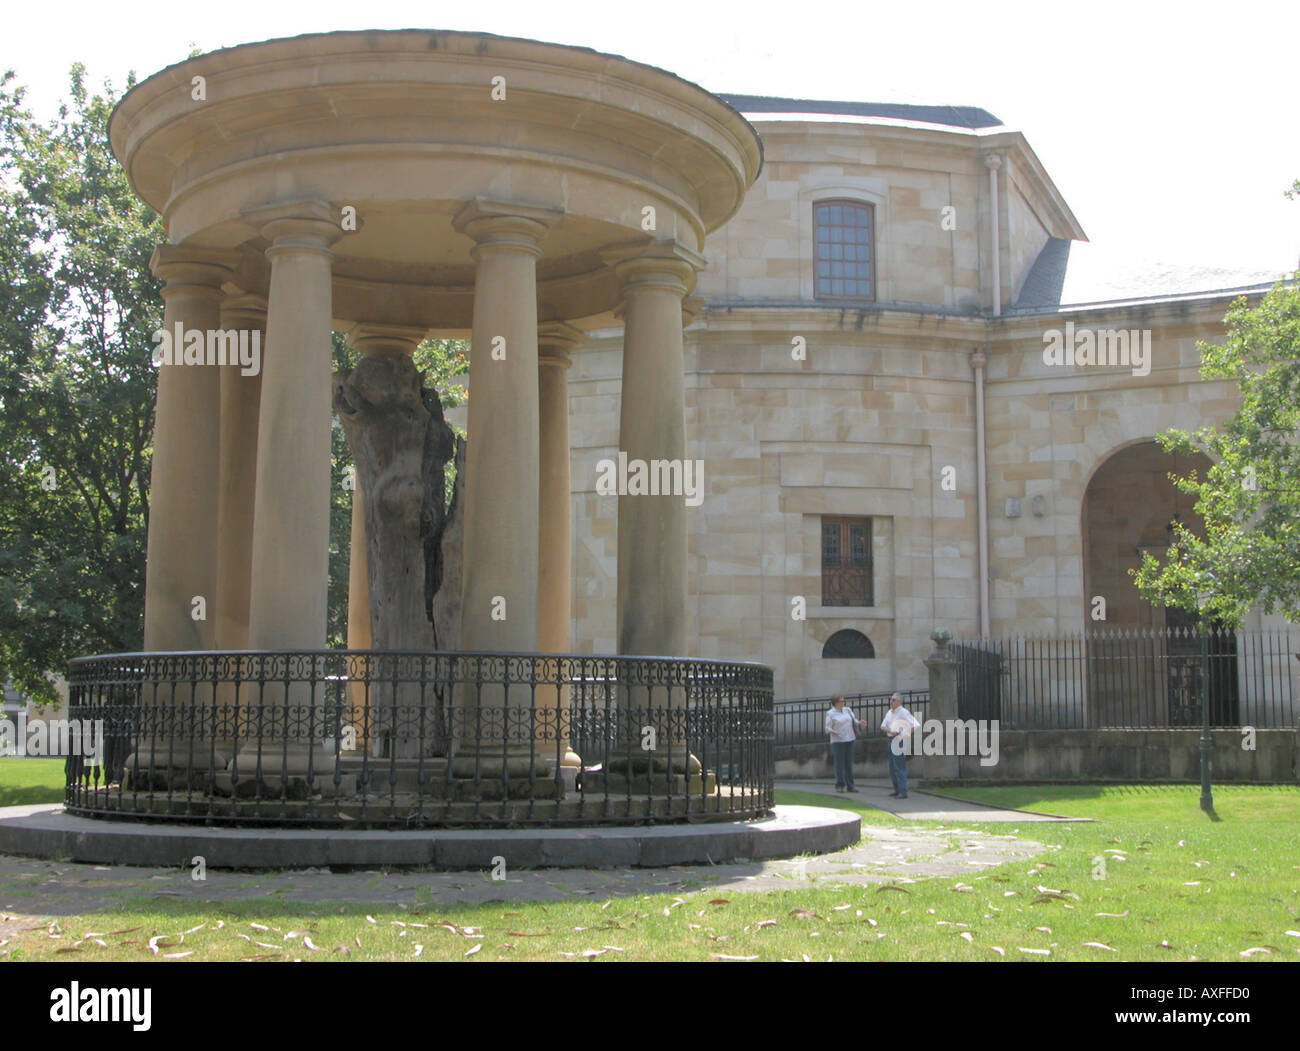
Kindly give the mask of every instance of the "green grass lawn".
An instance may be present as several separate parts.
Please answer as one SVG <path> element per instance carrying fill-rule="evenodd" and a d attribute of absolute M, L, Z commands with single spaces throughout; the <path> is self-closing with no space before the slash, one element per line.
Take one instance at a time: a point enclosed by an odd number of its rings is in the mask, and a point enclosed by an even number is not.
<path fill-rule="evenodd" d="M 0 955 L 8 959 L 597 960 L 978 960 L 1300 960 L 1300 915 L 1300 788 L 1227 787 L 1216 789 L 1217 822 L 1200 812 L 1197 786 L 1099 787 L 1071 786 L 947 790 L 969 798 L 1097 818 L 1096 823 L 963 826 L 1038 840 L 1052 848 L 1034 859 L 966 873 L 861 887 L 818 883 L 793 885 L 789 890 L 736 893 L 724 887 L 704 891 L 567 902 L 392 906 L 290 904 L 271 898 L 205 904 L 132 897 L 110 912 L 57 918 L 11 934 Z M 899 824 L 901 820 L 839 797 L 780 792 L 777 802 L 828 806 L 861 812 L 865 824 Z M 11 791 L 10 767 L 0 762 L 0 792 Z"/>
<path fill-rule="evenodd" d="M 62 803 L 64 796 L 65 760 L 60 758 L 27 758 L 5 757 L 0 759 L 0 807 L 46 803 Z"/>

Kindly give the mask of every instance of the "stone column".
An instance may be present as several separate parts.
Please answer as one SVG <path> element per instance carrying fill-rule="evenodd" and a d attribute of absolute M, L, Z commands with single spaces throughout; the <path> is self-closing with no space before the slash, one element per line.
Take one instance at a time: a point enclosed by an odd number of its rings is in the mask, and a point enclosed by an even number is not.
<path fill-rule="evenodd" d="M 461 649 L 535 653 L 538 644 L 539 408 L 536 262 L 541 253 L 540 244 L 556 213 L 477 199 L 465 206 L 455 219 L 455 228 L 475 240 L 472 256 L 476 265 L 468 412 L 463 565 Z M 530 688 L 467 687 L 458 692 L 458 758 L 452 764 L 456 776 L 495 778 L 528 774 Z M 506 720 L 491 723 L 497 730 L 485 730 L 473 710 L 487 711 L 506 707 Z"/>
<path fill-rule="evenodd" d="M 257 295 L 226 297 L 221 306 L 221 329 L 238 334 L 238 344 L 247 352 L 248 366 L 238 363 L 223 365 L 220 370 L 221 391 L 220 466 L 216 600 L 216 648 L 223 650 L 247 650 L 249 635 L 249 606 L 259 407 L 264 357 L 266 318 L 266 301 Z"/>
<path fill-rule="evenodd" d="M 683 299 L 693 286 L 695 272 L 704 265 L 704 258 L 679 243 L 665 242 L 607 253 L 622 282 L 625 326 L 619 442 L 620 461 L 625 455 L 631 478 L 634 462 L 668 461 L 672 468 L 666 474 L 681 479 L 684 491 L 686 460 L 683 329 Z M 686 495 L 681 493 L 618 495 L 618 651 L 621 655 L 686 656 Z M 656 768 L 665 768 L 671 751 L 675 770 L 687 769 L 683 724 L 686 690 L 657 686 L 620 692 L 628 706 L 657 722 L 664 707 L 671 710 L 657 731 Z M 689 771 L 698 771 L 698 762 L 690 756 Z"/>
<path fill-rule="evenodd" d="M 322 202 L 301 202 L 246 212 L 245 220 L 259 227 L 271 246 L 265 251 L 271 266 L 267 324 L 267 349 L 260 400 L 249 639 L 254 649 L 318 649 L 324 647 L 326 630 L 331 450 L 331 331 L 332 327 L 331 244 L 342 234 L 330 208 Z"/>
<path fill-rule="evenodd" d="M 539 329 L 540 483 L 539 487 L 538 650 L 549 653 L 569 653 L 571 648 L 571 496 L 569 418 L 567 371 L 571 364 L 568 354 L 586 338 L 582 331 L 565 323 L 549 323 Z M 552 710 L 547 719 L 552 720 L 559 737 L 538 745 L 553 757 L 558 751 L 562 766 L 575 773 L 581 768 L 581 760 L 570 748 L 567 722 L 568 688 L 538 690 L 538 707 Z M 556 668 L 550 667 L 547 674 L 553 678 Z"/>
<path fill-rule="evenodd" d="M 202 364 L 161 364 L 158 375 L 145 590 L 144 650 L 153 652 L 210 649 L 214 647 L 218 550 L 218 494 L 221 400 L 220 369 Z M 156 248 L 150 265 L 165 284 L 163 330 L 173 342 L 179 326 L 181 332 L 199 331 L 206 344 L 206 331 L 218 329 L 222 282 L 232 273 L 231 260 L 223 253 L 205 253 L 185 246 L 165 245 Z M 174 349 L 175 361 L 183 361 L 183 339 Z M 200 596 L 205 619 L 194 620 Z"/>
<path fill-rule="evenodd" d="M 331 244 L 342 234 L 333 212 L 325 202 L 304 201 L 249 210 L 242 217 L 271 243 L 266 252 L 271 271 L 267 311 L 266 350 L 260 395 L 249 611 L 249 648 L 257 650 L 323 650 L 326 632 L 331 455 L 332 321 Z M 333 753 L 310 743 L 324 736 L 318 710 L 324 700 L 323 663 L 315 672 L 316 688 L 303 681 L 313 670 L 306 662 L 296 661 L 289 690 L 270 681 L 257 692 L 267 720 L 261 724 L 261 775 L 270 794 L 286 790 L 292 798 L 312 787 L 295 779 L 282 786 L 278 775 L 320 774 L 333 767 Z M 237 772 L 241 782 L 253 778 L 257 742 L 247 737 L 240 743 Z M 281 724 L 293 719 L 297 723 L 287 732 Z"/>
<path fill-rule="evenodd" d="M 232 274 L 234 259 L 229 253 L 204 251 L 181 245 L 162 245 L 155 250 L 150 267 L 164 282 L 163 342 L 155 344 L 158 375 L 146 564 L 144 649 L 150 652 L 212 650 L 216 641 L 221 411 L 221 371 L 207 362 L 208 333 L 218 330 L 222 282 Z M 165 680 L 145 686 L 139 700 L 142 727 L 127 763 L 127 779 L 134 789 L 202 790 L 230 757 L 227 749 L 214 748 L 206 712 L 214 699 L 210 668 L 200 672 L 201 681 L 193 686 L 165 663 L 160 673 Z M 190 364 L 185 363 L 186 336 L 192 334 Z"/>

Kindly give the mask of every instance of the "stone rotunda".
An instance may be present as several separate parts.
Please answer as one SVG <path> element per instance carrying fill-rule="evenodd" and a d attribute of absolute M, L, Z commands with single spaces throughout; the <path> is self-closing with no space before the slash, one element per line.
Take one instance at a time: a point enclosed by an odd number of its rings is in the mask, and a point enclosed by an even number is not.
<path fill-rule="evenodd" d="M 125 769 L 81 770 L 69 781 L 70 810 L 215 819 L 431 821 L 754 815 L 771 808 L 771 674 L 762 666 L 686 659 L 686 505 L 681 495 L 618 495 L 618 655 L 563 659 L 570 646 L 569 406 L 564 371 L 587 330 L 621 324 L 626 332 L 618 444 L 629 460 L 686 462 L 682 331 L 706 236 L 734 215 L 761 166 L 761 142 L 749 123 L 720 99 L 662 70 L 585 49 L 472 33 L 405 30 L 310 35 L 219 50 L 169 67 L 131 89 L 110 119 L 111 144 L 137 194 L 163 216 L 168 236 L 152 263 L 163 284 L 165 332 L 211 334 L 255 333 L 264 349 L 259 373 L 231 361 L 159 364 L 142 654 L 83 659 L 73 667 L 74 706 L 115 726 Z M 425 336 L 471 339 L 459 640 L 455 653 L 325 651 L 331 469 L 331 332 L 345 332 L 362 358 L 409 356 Z M 576 734 L 601 745 L 574 771 Z"/>

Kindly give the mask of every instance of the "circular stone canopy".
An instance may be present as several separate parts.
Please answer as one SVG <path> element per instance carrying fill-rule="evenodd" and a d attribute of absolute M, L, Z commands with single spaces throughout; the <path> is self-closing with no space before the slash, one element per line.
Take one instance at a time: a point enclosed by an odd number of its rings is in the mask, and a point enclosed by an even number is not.
<path fill-rule="evenodd" d="M 172 244 L 230 252 L 233 290 L 265 295 L 270 275 L 256 213 L 295 202 L 337 219 L 346 232 L 333 246 L 333 313 L 340 329 L 361 321 L 405 326 L 461 335 L 471 326 L 474 276 L 470 237 L 457 231 L 455 219 L 467 205 L 535 209 L 551 222 L 537 266 L 539 321 L 607 321 L 619 300 L 618 280 L 604 253 L 662 240 L 701 253 L 705 237 L 735 214 L 761 166 L 761 141 L 748 122 L 719 98 L 663 70 L 586 49 L 478 33 L 404 30 L 314 34 L 223 49 L 170 66 L 139 84 L 121 99 L 109 123 L 110 142 L 136 193 L 162 215 Z M 348 209 L 355 209 L 355 230 L 348 230 Z M 652 208 L 655 229 L 644 228 Z"/>

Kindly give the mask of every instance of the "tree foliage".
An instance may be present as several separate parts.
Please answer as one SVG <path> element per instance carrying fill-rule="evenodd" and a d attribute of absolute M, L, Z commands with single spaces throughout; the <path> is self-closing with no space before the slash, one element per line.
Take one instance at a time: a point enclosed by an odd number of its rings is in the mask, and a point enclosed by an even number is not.
<path fill-rule="evenodd" d="M 1175 430 L 1158 437 L 1166 451 L 1203 451 L 1214 462 L 1204 476 L 1171 477 L 1180 489 L 1196 498 L 1195 509 L 1205 520 L 1201 538 L 1175 523 L 1173 541 L 1161 560 L 1147 553 L 1135 575 L 1139 591 L 1149 600 L 1195 612 L 1236 627 L 1251 606 L 1300 622 L 1300 436 L 1300 271 L 1289 284 L 1277 285 L 1253 308 L 1241 297 L 1225 316 L 1228 338 L 1220 345 L 1200 344 L 1204 378 L 1235 380 L 1241 392 L 1241 406 L 1223 426 L 1205 426 L 1192 433 Z M 1288 195 L 1300 191 L 1300 180 Z"/>
<path fill-rule="evenodd" d="M 161 319 L 161 300 L 147 261 L 164 234 L 157 216 L 133 194 L 107 143 L 106 126 L 116 96 L 110 83 L 97 95 L 87 89 L 82 65 L 71 68 L 70 99 L 48 124 L 33 121 L 9 72 L 0 81 L 0 298 L 0 667 L 22 690 L 41 700 L 53 696 L 46 673 L 65 669 L 71 656 L 138 648 L 141 635 L 149 460 L 156 381 L 150 335 Z"/>

